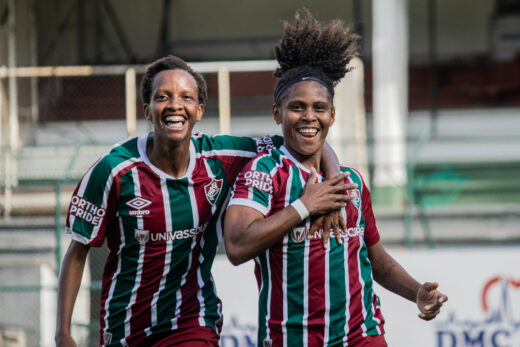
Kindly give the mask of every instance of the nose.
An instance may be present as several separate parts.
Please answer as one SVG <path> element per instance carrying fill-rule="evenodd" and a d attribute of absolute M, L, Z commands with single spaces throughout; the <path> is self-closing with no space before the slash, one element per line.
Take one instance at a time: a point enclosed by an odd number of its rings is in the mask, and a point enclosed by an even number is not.
<path fill-rule="evenodd" d="M 181 109 L 183 106 L 182 98 L 180 96 L 172 95 L 167 106 L 172 109 L 176 110 L 177 109 Z"/>
<path fill-rule="evenodd" d="M 317 119 L 315 114 L 312 108 L 307 108 L 302 114 L 302 120 L 309 122 L 311 122 Z"/>

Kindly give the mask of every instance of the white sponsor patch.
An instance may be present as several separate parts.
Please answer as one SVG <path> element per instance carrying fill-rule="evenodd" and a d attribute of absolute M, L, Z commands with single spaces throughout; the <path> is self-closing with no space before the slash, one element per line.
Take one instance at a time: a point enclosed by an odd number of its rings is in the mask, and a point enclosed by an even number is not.
<path fill-rule="evenodd" d="M 273 194 L 273 188 L 272 177 L 267 173 L 260 171 L 253 170 L 247 172 L 244 174 L 245 182 L 246 186 L 261 190 L 269 194 Z"/>
<path fill-rule="evenodd" d="M 78 218 L 82 219 L 91 224 L 97 226 L 101 223 L 102 219 L 106 213 L 106 210 L 92 203 L 87 200 L 76 195 L 74 195 L 71 200 L 70 215 L 74 216 Z"/>

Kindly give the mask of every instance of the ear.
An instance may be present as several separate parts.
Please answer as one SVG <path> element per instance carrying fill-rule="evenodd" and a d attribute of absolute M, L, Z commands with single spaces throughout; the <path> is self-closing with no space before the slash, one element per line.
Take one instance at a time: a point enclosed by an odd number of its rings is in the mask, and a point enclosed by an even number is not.
<path fill-rule="evenodd" d="M 152 120 L 149 104 L 144 104 L 143 107 L 144 115 L 145 119 L 150 121 Z"/>
<path fill-rule="evenodd" d="M 204 104 L 198 104 L 197 109 L 196 123 L 197 122 L 198 122 L 202 119 L 204 112 Z"/>
<path fill-rule="evenodd" d="M 282 123 L 282 116 L 280 108 L 275 104 L 273 104 L 272 109 L 273 117 L 277 125 Z"/>
<path fill-rule="evenodd" d="M 334 124 L 335 120 L 335 108 L 336 107 L 332 106 L 331 113 L 331 121 L 330 126 L 332 126 Z"/>

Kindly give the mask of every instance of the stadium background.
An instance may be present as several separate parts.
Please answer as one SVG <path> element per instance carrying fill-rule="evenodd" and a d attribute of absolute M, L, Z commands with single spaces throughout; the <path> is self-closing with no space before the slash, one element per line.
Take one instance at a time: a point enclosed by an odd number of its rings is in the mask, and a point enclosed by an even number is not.
<path fill-rule="evenodd" d="M 139 0 L 0 0 L 0 341 L 0 346 L 53 346 L 56 297 L 56 275 L 68 238 L 62 235 L 65 211 L 74 185 L 89 166 L 114 143 L 131 135 L 142 135 L 150 129 L 143 119 L 137 86 L 145 64 L 171 51 L 190 62 L 207 77 L 210 98 L 204 119 L 194 130 L 256 136 L 279 132 L 270 115 L 273 85 L 273 45 L 281 33 L 281 19 L 290 20 L 296 9 L 306 6 L 319 20 L 342 19 L 363 36 L 360 61 L 336 100 L 344 110 L 329 139 L 343 162 L 362 168 L 370 179 L 378 225 L 385 245 L 420 280 L 438 280 L 451 299 L 436 323 L 423 323 L 415 318 L 413 305 L 380 290 L 391 346 L 416 346 L 419 337 L 423 346 L 520 346 L 520 272 L 515 264 L 520 263 L 520 1 L 516 0 L 371 0 L 282 1 Z M 224 346 L 247 345 L 254 337 L 255 289 L 248 266 L 231 269 L 223 254 L 216 264 L 217 284 L 243 282 L 243 291 L 231 294 L 241 306 L 223 297 L 224 309 L 238 307 L 237 312 L 231 312 Z M 74 318 L 74 335 L 83 346 L 96 345 L 100 278 L 106 250 L 92 252 Z M 385 128 L 385 118 L 400 126 Z M 223 296 L 235 288 L 221 287 Z"/>

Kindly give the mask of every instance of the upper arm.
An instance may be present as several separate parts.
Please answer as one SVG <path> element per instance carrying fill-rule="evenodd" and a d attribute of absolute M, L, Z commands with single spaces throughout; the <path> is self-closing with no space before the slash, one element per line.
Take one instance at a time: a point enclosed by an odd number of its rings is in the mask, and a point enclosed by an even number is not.
<path fill-rule="evenodd" d="M 229 243 L 233 243 L 238 241 L 242 233 L 246 232 L 247 227 L 253 223 L 258 220 L 264 219 L 264 215 L 256 209 L 250 207 L 239 205 L 228 206 L 225 217 L 225 224 L 224 228 L 225 230 L 224 237 L 227 247 Z"/>

